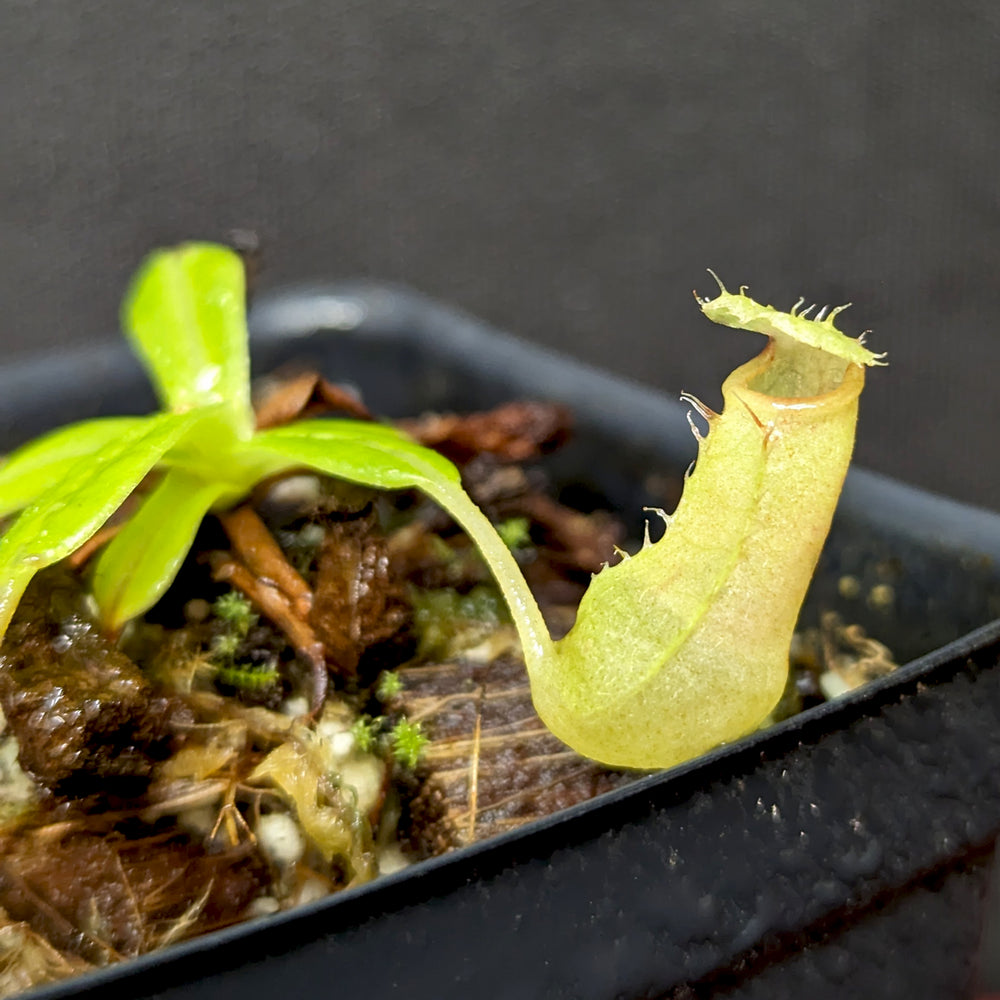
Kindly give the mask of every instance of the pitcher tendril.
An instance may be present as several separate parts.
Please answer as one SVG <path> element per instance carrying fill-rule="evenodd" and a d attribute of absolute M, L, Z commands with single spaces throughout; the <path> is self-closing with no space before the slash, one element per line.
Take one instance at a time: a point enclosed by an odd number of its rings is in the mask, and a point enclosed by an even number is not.
<path fill-rule="evenodd" d="M 146 417 L 113 417 L 74 423 L 21 447 L 0 468 L 0 518 L 21 512 L 0 541 L 0 636 L 5 631 L 25 589 L 36 572 L 66 557 L 95 535 L 151 471 L 160 476 L 97 560 L 92 586 L 102 622 L 110 632 L 152 607 L 173 580 L 206 513 L 232 507 L 264 479 L 303 467 L 378 489 L 419 489 L 446 509 L 477 545 L 506 599 L 519 634 L 537 711 L 550 730 L 579 752 L 611 765 L 648 768 L 669 766 L 756 728 L 777 701 L 785 682 L 791 633 L 833 514 L 852 451 L 857 407 L 866 367 L 882 359 L 834 327 L 838 308 L 809 319 L 800 302 L 786 314 L 720 287 L 718 297 L 698 300 L 704 314 L 715 322 L 766 334 L 770 341 L 758 357 L 734 371 L 723 384 L 724 412 L 717 414 L 685 395 L 710 429 L 698 438 L 698 461 L 661 539 L 595 576 L 571 632 L 553 642 L 508 543 L 465 493 L 454 464 L 390 426 L 348 419 L 305 420 L 256 432 L 250 398 L 242 263 L 231 250 L 210 244 L 190 244 L 151 254 L 132 283 L 122 310 L 123 327 L 156 387 L 164 412 Z"/>

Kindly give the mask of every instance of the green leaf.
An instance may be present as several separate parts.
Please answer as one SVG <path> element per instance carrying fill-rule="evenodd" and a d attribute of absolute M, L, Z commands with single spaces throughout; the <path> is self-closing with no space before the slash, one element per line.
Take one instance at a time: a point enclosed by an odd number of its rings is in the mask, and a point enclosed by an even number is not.
<path fill-rule="evenodd" d="M 153 489 L 127 523 L 109 544 L 98 560 L 92 583 L 93 594 L 98 604 L 102 621 L 114 631 L 127 621 L 152 607 L 173 581 L 192 544 L 202 519 L 225 488 L 224 484 L 209 482 L 178 469 L 170 469 Z"/>
<path fill-rule="evenodd" d="M 176 412 L 217 403 L 226 403 L 228 416 L 238 435 L 246 440 L 253 431 L 253 415 L 250 403 L 244 273 L 242 262 L 236 253 L 220 245 L 193 243 L 151 254 L 133 280 L 122 307 L 122 322 L 130 342 L 143 361 L 165 407 Z"/>
<path fill-rule="evenodd" d="M 163 414 L 144 419 L 131 430 L 108 442 L 92 453 L 73 461 L 66 469 L 62 479 L 26 508 L 0 540 L 0 636 L 4 632 L 27 585 L 36 572 L 70 554 L 91 537 L 121 504 L 166 451 L 197 422 L 197 414 Z"/>
<path fill-rule="evenodd" d="M 452 462 L 437 453 L 415 442 L 403 432 L 389 426 L 362 421 L 342 420 L 308 420 L 261 432 L 254 437 L 253 447 L 278 454 L 289 460 L 289 466 L 301 464 L 334 476 L 379 489 L 402 489 L 423 486 L 428 483 L 459 483 L 461 477 Z"/>
<path fill-rule="evenodd" d="M 60 428 L 32 441 L 13 452 L 0 469 L 0 517 L 4 517 L 26 506 L 55 485 L 65 474 L 67 464 L 83 456 L 97 451 L 108 443 L 147 423 L 148 417 L 110 417 L 77 423 Z"/>

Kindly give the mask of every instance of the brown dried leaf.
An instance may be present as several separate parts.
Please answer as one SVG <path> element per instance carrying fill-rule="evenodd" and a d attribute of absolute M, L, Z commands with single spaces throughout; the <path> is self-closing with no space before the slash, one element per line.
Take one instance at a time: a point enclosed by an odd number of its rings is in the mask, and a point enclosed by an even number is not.
<path fill-rule="evenodd" d="M 366 517 L 331 524 L 319 556 L 313 607 L 310 622 L 326 651 L 328 660 L 344 675 L 355 675 L 362 654 L 370 647 L 390 639 L 404 626 L 408 614 L 402 598 L 402 590 L 392 571 L 385 538 L 374 531 L 372 517 Z"/>
<path fill-rule="evenodd" d="M 531 491 L 532 486 L 524 470 L 519 466 L 500 463 L 494 456 L 480 455 L 466 463 L 462 471 L 463 485 L 477 504 L 491 513 L 495 513 L 497 508 L 513 503 Z"/>
<path fill-rule="evenodd" d="M 514 462 L 528 460 L 559 446 L 567 437 L 572 425 L 572 415 L 568 408 L 560 404 L 532 401 L 517 401 L 500 406 L 488 411 L 464 415 L 452 414 L 429 414 L 413 420 L 400 421 L 399 425 L 421 443 L 434 448 L 460 464 L 482 453 L 488 453 L 504 460 Z"/>
<path fill-rule="evenodd" d="M 371 413 L 358 398 L 346 389 L 329 382 L 317 373 L 306 371 L 272 385 L 262 399 L 256 401 L 257 428 L 261 430 L 282 425 L 306 416 L 312 417 L 327 412 L 340 412 L 357 419 L 372 419 Z"/>

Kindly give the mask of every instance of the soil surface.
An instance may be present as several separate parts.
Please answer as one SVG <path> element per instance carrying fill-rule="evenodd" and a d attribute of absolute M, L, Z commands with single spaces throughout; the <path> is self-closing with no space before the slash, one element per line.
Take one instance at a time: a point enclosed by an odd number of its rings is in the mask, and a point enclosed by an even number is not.
<path fill-rule="evenodd" d="M 636 779 L 636 773 L 608 770 L 580 757 L 549 734 L 535 714 L 514 631 L 483 562 L 447 517 L 416 494 L 382 495 L 313 475 L 292 475 L 262 485 L 245 504 L 207 520 L 173 588 L 155 609 L 114 638 L 102 634 L 93 620 L 86 588 L 91 549 L 40 575 L 24 599 L 0 653 L 0 998 L 254 916 L 294 906 L 425 858 L 505 831 Z M 571 417 L 562 407 L 522 401 L 470 416 L 432 414 L 403 424 L 411 434 L 459 464 L 466 487 L 512 547 L 555 634 L 569 629 L 586 584 L 625 539 L 621 523 L 608 511 L 572 511 L 549 493 L 539 459 L 571 434 Z M 782 715 L 821 699 L 834 674 L 848 687 L 892 667 L 884 647 L 829 617 L 820 629 L 800 637 Z M 367 409 L 348 393 L 309 373 L 295 373 L 258 402 L 262 426 L 331 410 L 367 420 Z"/>

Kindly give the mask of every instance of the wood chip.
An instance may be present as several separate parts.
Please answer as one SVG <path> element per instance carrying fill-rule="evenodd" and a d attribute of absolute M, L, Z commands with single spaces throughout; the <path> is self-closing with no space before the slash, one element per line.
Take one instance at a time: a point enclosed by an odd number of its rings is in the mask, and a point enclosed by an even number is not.
<path fill-rule="evenodd" d="M 514 828 L 635 780 L 637 773 L 610 770 L 573 752 L 549 732 L 535 713 L 523 663 L 514 656 L 503 656 L 486 665 L 460 662 L 427 665 L 401 669 L 402 691 L 393 704 L 415 722 L 419 721 L 430 740 L 423 763 L 429 784 L 440 797 L 457 845 L 464 845 Z"/>

